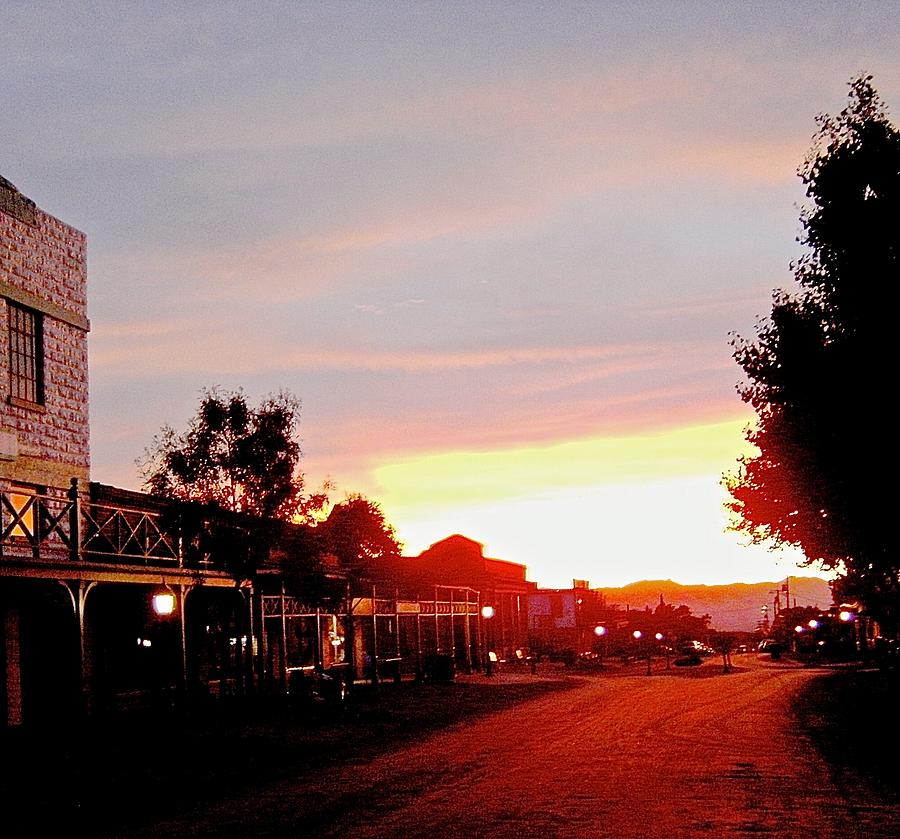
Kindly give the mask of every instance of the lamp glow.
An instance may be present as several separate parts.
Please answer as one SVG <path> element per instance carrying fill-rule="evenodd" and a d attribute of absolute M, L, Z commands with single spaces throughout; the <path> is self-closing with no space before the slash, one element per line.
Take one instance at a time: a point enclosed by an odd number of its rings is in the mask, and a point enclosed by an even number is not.
<path fill-rule="evenodd" d="M 173 614 L 175 607 L 175 595 L 171 592 L 168 591 L 155 594 L 152 598 L 152 606 L 155 613 L 160 616 L 167 616 Z"/>

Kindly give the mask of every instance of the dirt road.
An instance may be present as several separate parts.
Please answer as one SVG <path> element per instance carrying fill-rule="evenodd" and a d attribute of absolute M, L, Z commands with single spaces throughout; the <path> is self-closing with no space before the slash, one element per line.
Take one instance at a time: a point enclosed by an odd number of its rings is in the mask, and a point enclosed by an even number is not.
<path fill-rule="evenodd" d="M 900 811 L 861 800 L 858 784 L 837 788 L 812 748 L 793 728 L 788 703 L 812 671 L 753 660 L 740 662 L 742 670 L 723 677 L 714 664 L 703 665 L 707 678 L 665 675 L 589 678 L 582 688 L 551 695 L 472 723 L 458 726 L 374 760 L 271 785 L 241 799 L 222 802 L 132 836 L 303 837 L 542 837 L 718 837 L 760 834 L 783 837 L 900 837 Z"/>

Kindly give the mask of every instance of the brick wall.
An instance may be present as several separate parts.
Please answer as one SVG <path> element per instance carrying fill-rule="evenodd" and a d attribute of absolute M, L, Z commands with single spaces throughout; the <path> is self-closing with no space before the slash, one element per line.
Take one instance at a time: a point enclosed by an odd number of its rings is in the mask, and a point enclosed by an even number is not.
<path fill-rule="evenodd" d="M 0 176 L 0 485 L 11 481 L 65 488 L 70 478 L 89 479 L 89 449 L 86 257 L 85 235 L 44 212 Z M 43 404 L 27 404 L 10 393 L 9 303 L 39 313 L 43 335 Z"/>

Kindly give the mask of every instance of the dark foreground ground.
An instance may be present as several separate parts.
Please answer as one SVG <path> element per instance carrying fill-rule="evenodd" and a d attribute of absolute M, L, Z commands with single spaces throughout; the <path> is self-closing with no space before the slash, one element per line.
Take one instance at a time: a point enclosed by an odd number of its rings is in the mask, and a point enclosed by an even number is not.
<path fill-rule="evenodd" d="M 837 786 L 861 784 L 870 791 L 873 800 L 884 800 L 900 806 L 900 762 L 895 744 L 900 733 L 900 673 L 894 670 L 885 672 L 874 669 L 849 669 L 819 674 L 804 687 L 794 706 L 794 714 L 801 730 L 810 738 L 827 765 Z"/>
<path fill-rule="evenodd" d="M 377 755 L 464 720 L 473 720 L 550 692 L 575 688 L 580 681 L 556 674 L 532 678 L 482 678 L 445 684 L 357 685 L 347 707 L 339 710 L 321 703 L 301 702 L 218 708 L 196 717 L 136 715 L 79 729 L 68 726 L 39 732 L 14 731 L 1 734 L 0 795 L 7 824 L 17 825 L 18 835 L 59 834 L 94 836 L 160 821 L 202 801 L 212 801 L 288 776 L 310 772 L 324 773 L 335 766 L 367 762 Z"/>
<path fill-rule="evenodd" d="M 740 694 L 738 679 L 760 665 L 755 656 L 752 662 L 737 660 L 738 672 L 725 676 L 718 665 L 709 661 L 697 670 L 662 673 L 648 679 L 623 671 L 583 677 L 550 672 L 479 677 L 444 685 L 388 685 L 359 688 L 350 707 L 341 715 L 311 705 L 258 708 L 241 713 L 234 709 L 199 719 L 134 719 L 78 731 L 15 732 L 3 734 L 2 799 L 11 835 L 63 834 L 88 835 L 126 834 L 170 820 L 176 826 L 163 829 L 159 835 L 187 835 L 192 810 L 216 812 L 219 802 L 253 800 L 254 790 L 302 787 L 328 789 L 328 778 L 366 772 L 378 758 L 425 742 L 438 749 L 454 741 L 433 735 L 464 727 L 476 732 L 476 722 L 490 714 L 513 722 L 527 717 L 507 713 L 513 708 L 553 694 L 556 718 L 573 708 L 598 709 L 607 699 L 624 708 L 632 696 L 643 708 L 636 744 L 652 742 L 654 729 L 672 725 L 672 698 L 687 695 L 672 684 L 699 678 L 710 684 L 701 695 Z M 813 744 L 834 789 L 878 812 L 895 812 L 900 805 L 900 771 L 892 747 L 896 729 L 897 677 L 875 671 L 839 670 L 802 674 L 794 668 L 797 678 L 783 683 L 791 695 L 786 704 L 795 729 L 789 733 Z M 542 743 L 541 731 L 521 732 L 536 763 L 563 765 L 576 746 L 567 730 L 560 732 L 562 748 Z M 615 749 L 628 749 L 633 732 L 625 728 L 609 733 L 609 726 L 626 726 L 610 717 L 597 716 L 594 740 L 606 737 Z M 303 832 L 268 833 L 264 813 L 243 835 L 326 835 L 331 828 L 324 822 Z M 731 761 L 747 785 L 758 781 L 738 759 Z M 795 749 L 774 736 L 771 751 L 795 754 Z M 764 819 L 747 823 L 758 832 L 771 832 Z M 371 812 L 371 803 L 360 802 L 359 819 Z M 656 760 L 653 754 L 637 755 L 635 762 Z M 849 835 L 880 835 L 870 830 Z M 450 753 L 447 764 L 461 758 Z"/>

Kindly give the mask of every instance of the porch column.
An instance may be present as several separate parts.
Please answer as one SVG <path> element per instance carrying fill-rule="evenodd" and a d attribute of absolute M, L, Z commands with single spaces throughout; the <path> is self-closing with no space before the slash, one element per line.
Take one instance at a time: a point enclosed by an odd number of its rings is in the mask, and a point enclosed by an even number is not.
<path fill-rule="evenodd" d="M 84 715 L 91 710 L 91 702 L 90 689 L 87 669 L 85 608 L 88 594 L 97 583 L 93 581 L 89 582 L 83 580 L 71 581 L 58 580 L 59 584 L 65 588 L 70 597 L 77 625 L 78 641 L 77 650 L 79 681 L 78 714 Z"/>
<path fill-rule="evenodd" d="M 179 621 L 180 638 L 181 658 L 180 683 L 179 687 L 183 699 L 186 700 L 188 695 L 188 666 L 187 643 L 186 616 L 186 600 L 189 587 L 182 584 L 177 587 Z"/>

